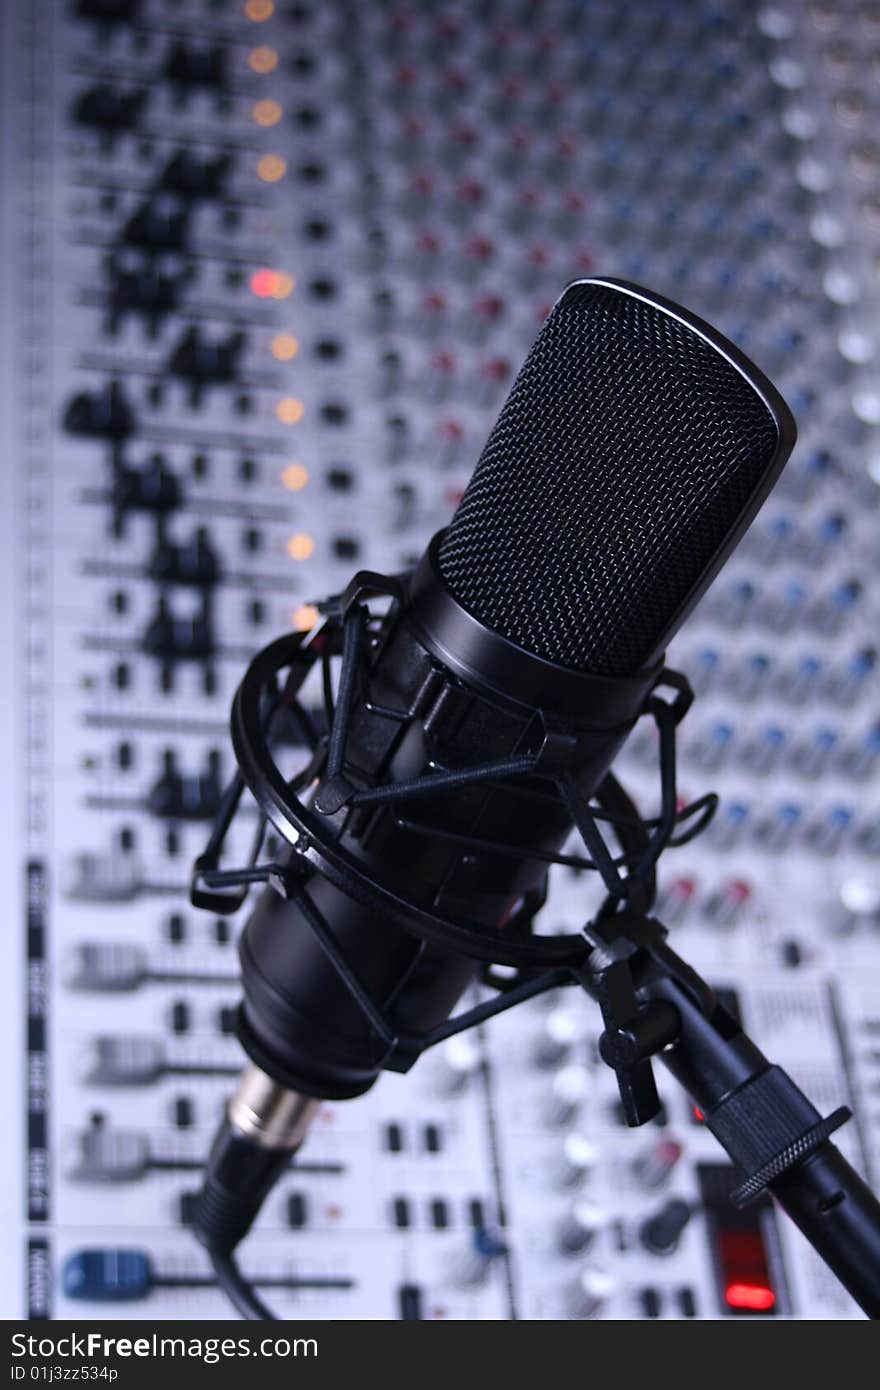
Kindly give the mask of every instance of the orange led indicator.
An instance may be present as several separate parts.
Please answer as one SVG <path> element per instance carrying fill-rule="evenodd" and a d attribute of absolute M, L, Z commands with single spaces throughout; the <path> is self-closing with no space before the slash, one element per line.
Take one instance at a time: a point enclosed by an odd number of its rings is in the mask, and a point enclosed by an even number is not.
<path fill-rule="evenodd" d="M 281 475 L 281 479 L 285 488 L 292 491 L 300 491 L 307 486 L 309 479 L 308 471 L 304 465 L 297 463 L 290 463 L 284 469 Z"/>
<path fill-rule="evenodd" d="M 293 615 L 293 626 L 297 632 L 308 632 L 317 624 L 320 615 L 316 607 L 310 604 L 305 604 L 297 608 Z"/>
<path fill-rule="evenodd" d="M 297 423 L 302 419 L 304 412 L 304 406 L 301 401 L 293 397 L 284 397 L 276 404 L 275 413 L 281 423 L 292 425 Z"/>
<path fill-rule="evenodd" d="M 299 341 L 290 333 L 279 333 L 273 339 L 271 345 L 272 355 L 279 361 L 289 361 L 295 357 L 299 350 Z"/>
<path fill-rule="evenodd" d="M 269 19 L 274 12 L 274 5 L 273 0 L 246 0 L 244 11 L 246 17 L 253 22 L 263 22 Z"/>
<path fill-rule="evenodd" d="M 290 537 L 287 543 L 287 552 L 292 559 L 302 561 L 310 558 L 314 550 L 314 539 L 306 533 L 297 533 Z"/>
<path fill-rule="evenodd" d="M 288 297 L 293 292 L 295 285 L 294 279 L 288 272 L 277 271 L 272 297 L 277 300 L 282 300 Z"/>
<path fill-rule="evenodd" d="M 282 178 L 286 171 L 286 162 L 281 156 L 274 154 L 264 154 L 257 163 L 257 173 L 260 179 L 266 182 L 276 182 Z"/>
<path fill-rule="evenodd" d="M 283 114 L 283 108 L 277 100 L 267 98 L 257 101 L 252 108 L 252 117 L 259 126 L 266 128 L 274 126 L 279 122 Z"/>
<path fill-rule="evenodd" d="M 267 74 L 275 70 L 279 60 L 277 51 L 268 46 L 259 46 L 250 51 L 248 60 L 250 68 L 258 74 Z"/>

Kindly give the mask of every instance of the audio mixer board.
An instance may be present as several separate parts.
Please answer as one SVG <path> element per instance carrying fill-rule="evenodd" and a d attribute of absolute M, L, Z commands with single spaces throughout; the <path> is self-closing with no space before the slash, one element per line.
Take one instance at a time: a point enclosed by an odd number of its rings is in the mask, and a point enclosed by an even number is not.
<path fill-rule="evenodd" d="M 853 1108 L 839 1144 L 875 1188 L 880 1180 L 880 820 L 877 623 L 880 612 L 880 7 L 865 0 L 805 0 L 764 7 L 741 0 L 481 0 L 349 0 L 10 0 L 3 15 L 2 438 L 5 966 L 0 984 L 4 1051 L 3 1310 L 8 1317 L 222 1318 L 230 1312 L 188 1227 L 201 1164 L 243 1057 L 233 1033 L 239 922 L 190 908 L 187 883 L 232 767 L 229 703 L 250 656 L 277 634 L 313 625 L 315 598 L 342 590 L 356 569 L 404 570 L 449 517 L 530 342 L 566 282 L 593 272 L 638 281 L 702 314 L 754 358 L 782 390 L 800 424 L 797 451 L 751 531 L 669 653 L 699 694 L 681 734 L 681 795 L 718 790 L 722 806 L 706 835 L 663 856 L 657 912 L 678 952 L 711 980 L 770 1059 L 785 1065 L 821 1109 Z M 387 1075 L 361 1100 L 327 1106 L 241 1253 L 246 1273 L 285 1319 L 854 1318 L 859 1311 L 786 1219 L 766 1206 L 733 1209 L 734 1172 L 677 1085 L 662 1075 L 663 1121 L 630 1132 L 621 1121 L 614 1076 L 597 1058 L 598 1008 L 571 990 L 529 1003 L 427 1054 L 408 1076 Z M 588 877 L 563 870 L 547 910 L 549 930 L 576 930 L 599 900 Z M 615 766 L 642 806 L 656 796 L 655 744 L 638 728 Z"/>

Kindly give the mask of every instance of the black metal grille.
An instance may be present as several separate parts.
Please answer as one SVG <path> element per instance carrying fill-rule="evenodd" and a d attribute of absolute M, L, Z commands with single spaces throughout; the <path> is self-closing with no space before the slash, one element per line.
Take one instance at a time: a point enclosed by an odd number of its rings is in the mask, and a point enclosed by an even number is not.
<path fill-rule="evenodd" d="M 606 675 L 634 675 L 652 654 L 668 625 L 737 522 L 775 454 L 779 440 L 776 422 L 759 394 L 716 348 L 660 307 L 613 288 L 585 283 L 568 291 L 546 323 L 518 377 L 439 550 L 440 570 L 453 595 L 477 619 L 527 650 L 566 667 Z"/>

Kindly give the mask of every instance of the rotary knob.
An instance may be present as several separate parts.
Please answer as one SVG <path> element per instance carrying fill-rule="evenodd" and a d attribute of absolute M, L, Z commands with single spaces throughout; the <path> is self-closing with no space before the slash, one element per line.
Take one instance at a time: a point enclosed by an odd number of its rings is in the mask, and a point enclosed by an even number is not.
<path fill-rule="evenodd" d="M 444 1094 L 451 1097 L 459 1094 L 465 1090 L 471 1078 L 478 1071 L 480 1064 L 480 1052 L 478 1044 L 466 1032 L 451 1037 L 439 1051 L 439 1060 L 437 1072 L 437 1082 L 439 1090 Z"/>
<path fill-rule="evenodd" d="M 682 1199 L 670 1199 L 654 1216 L 649 1218 L 640 1228 L 639 1237 L 644 1248 L 652 1254 L 661 1255 L 671 1255 L 677 1249 L 684 1231 L 692 1216 L 692 1209 L 689 1203 Z"/>
<path fill-rule="evenodd" d="M 602 1208 L 595 1204 L 584 1200 L 577 1200 L 559 1223 L 556 1234 L 556 1244 L 561 1253 L 568 1255 L 584 1254 L 592 1245 L 605 1222 L 605 1214 Z"/>
<path fill-rule="evenodd" d="M 562 1152 L 557 1161 L 553 1174 L 554 1185 L 561 1189 L 572 1189 L 581 1185 L 594 1168 L 598 1157 L 598 1150 L 596 1145 L 582 1134 L 574 1132 L 567 1135 L 563 1141 Z"/>
<path fill-rule="evenodd" d="M 553 1078 L 549 1095 L 543 1108 L 543 1118 L 548 1127 L 561 1129 L 569 1125 L 575 1119 L 588 1093 L 590 1082 L 589 1074 L 583 1066 L 573 1064 L 561 1068 Z"/>
<path fill-rule="evenodd" d="M 534 1059 L 537 1065 L 543 1068 L 552 1068 L 565 1061 L 578 1038 L 578 1024 L 574 1015 L 568 1009 L 556 1008 L 547 1016 L 543 1028 L 534 1048 Z"/>
<path fill-rule="evenodd" d="M 588 1266 L 568 1285 L 565 1295 L 565 1304 L 567 1316 L 572 1319 L 592 1319 L 602 1315 L 616 1287 L 614 1278 L 602 1270 Z"/>
<path fill-rule="evenodd" d="M 632 1171 L 640 1186 L 647 1189 L 658 1189 L 664 1186 L 669 1180 L 682 1155 L 683 1149 L 681 1143 L 670 1137 L 663 1137 L 650 1145 L 632 1161 Z"/>

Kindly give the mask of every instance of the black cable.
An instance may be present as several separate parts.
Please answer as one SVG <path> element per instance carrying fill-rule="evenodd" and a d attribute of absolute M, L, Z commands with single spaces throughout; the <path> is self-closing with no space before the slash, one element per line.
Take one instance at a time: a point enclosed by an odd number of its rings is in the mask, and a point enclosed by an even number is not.
<path fill-rule="evenodd" d="M 247 1320 L 263 1321 L 268 1320 L 279 1320 L 256 1293 L 251 1284 L 242 1274 L 232 1252 L 226 1251 L 214 1246 L 207 1246 L 207 1252 L 219 1286 L 242 1317 Z"/>
<path fill-rule="evenodd" d="M 289 1166 L 291 1151 L 284 1148 L 270 1148 L 239 1132 L 226 1118 L 217 1131 L 207 1163 L 202 1187 L 197 1197 L 192 1225 L 193 1233 L 206 1251 L 220 1287 L 243 1317 L 250 1320 L 278 1320 L 257 1295 L 238 1267 L 234 1252 L 253 1224 L 268 1193 Z"/>

